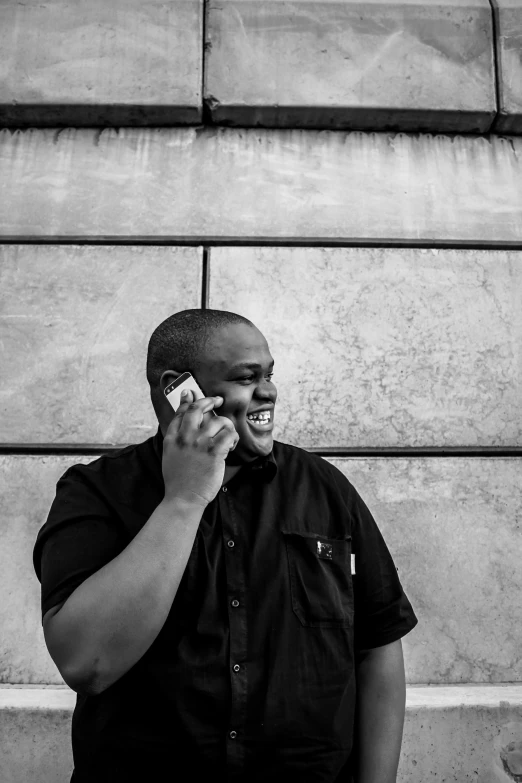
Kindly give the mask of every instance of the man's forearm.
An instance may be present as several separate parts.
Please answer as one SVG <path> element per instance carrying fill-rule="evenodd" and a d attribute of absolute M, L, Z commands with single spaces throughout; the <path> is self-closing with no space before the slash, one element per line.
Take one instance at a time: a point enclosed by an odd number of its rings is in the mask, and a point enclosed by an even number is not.
<path fill-rule="evenodd" d="M 82 583 L 71 595 L 45 627 L 45 637 L 49 651 L 66 682 L 77 692 L 96 694 L 112 684 L 130 669 L 145 653 L 161 630 L 170 609 L 189 557 L 202 514 L 203 508 L 164 500 L 155 510 L 145 525 L 121 553 Z"/>
<path fill-rule="evenodd" d="M 354 783 L 395 783 L 401 748 L 405 709 L 405 686 L 404 665 L 401 640 L 391 644 L 366 651 L 360 658 L 357 664 L 357 700 L 354 751 L 356 761 L 354 773 Z"/>

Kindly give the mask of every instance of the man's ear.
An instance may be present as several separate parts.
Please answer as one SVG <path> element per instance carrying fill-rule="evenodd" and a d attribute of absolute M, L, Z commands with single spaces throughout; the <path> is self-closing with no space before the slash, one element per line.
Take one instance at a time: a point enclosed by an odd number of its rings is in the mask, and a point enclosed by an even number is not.
<path fill-rule="evenodd" d="M 160 379 L 159 384 L 162 394 L 166 387 L 182 375 L 183 374 L 173 370 L 167 370 L 162 373 Z"/>

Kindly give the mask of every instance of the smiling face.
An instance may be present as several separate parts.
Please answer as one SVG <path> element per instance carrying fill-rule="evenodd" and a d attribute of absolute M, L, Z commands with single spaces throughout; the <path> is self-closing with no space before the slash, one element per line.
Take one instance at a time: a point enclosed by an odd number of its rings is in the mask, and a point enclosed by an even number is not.
<path fill-rule="evenodd" d="M 221 395 L 225 403 L 217 410 L 218 415 L 227 417 L 232 421 L 239 436 L 239 441 L 234 451 L 229 454 L 226 464 L 241 464 L 269 454 L 273 445 L 274 408 L 278 392 L 272 380 L 274 362 L 264 337 L 256 327 L 243 324 L 232 324 L 218 329 L 208 343 L 198 362 L 197 382 L 207 396 Z"/>

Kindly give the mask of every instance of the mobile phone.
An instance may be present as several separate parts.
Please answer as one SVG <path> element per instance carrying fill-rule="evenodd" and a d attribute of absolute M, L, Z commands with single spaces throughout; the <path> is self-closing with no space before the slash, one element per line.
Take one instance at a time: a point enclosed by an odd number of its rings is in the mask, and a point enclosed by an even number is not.
<path fill-rule="evenodd" d="M 206 396 L 201 390 L 193 376 L 189 372 L 185 372 L 165 388 L 164 393 L 175 412 L 181 404 L 181 392 L 185 389 L 189 389 L 194 392 L 195 398 L 196 400 L 201 399 Z M 218 416 L 213 408 L 211 412 L 214 416 Z"/>

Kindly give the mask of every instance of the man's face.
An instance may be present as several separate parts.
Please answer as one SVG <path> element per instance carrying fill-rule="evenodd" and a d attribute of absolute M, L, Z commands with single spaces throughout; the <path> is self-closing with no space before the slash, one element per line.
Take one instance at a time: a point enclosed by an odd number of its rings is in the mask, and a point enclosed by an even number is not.
<path fill-rule="evenodd" d="M 198 383 L 207 396 L 223 396 L 224 404 L 216 410 L 218 415 L 227 417 L 232 421 L 239 436 L 239 441 L 234 451 L 229 454 L 227 464 L 241 464 L 269 454 L 273 445 L 274 408 L 278 392 L 272 380 L 273 362 L 266 340 L 258 329 L 244 324 L 234 324 L 218 329 L 201 355 L 196 377 Z"/>

